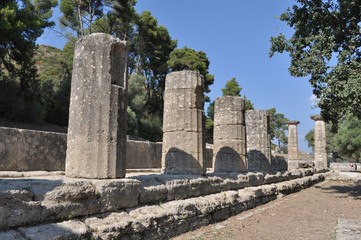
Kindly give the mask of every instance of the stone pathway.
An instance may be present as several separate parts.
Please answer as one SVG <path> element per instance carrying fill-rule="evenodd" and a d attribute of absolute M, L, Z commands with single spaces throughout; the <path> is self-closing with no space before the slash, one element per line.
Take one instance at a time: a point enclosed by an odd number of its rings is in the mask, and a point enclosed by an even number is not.
<path fill-rule="evenodd" d="M 314 240 L 323 239 L 353 240 L 357 239 L 361 240 L 361 185 L 356 183 L 341 181 L 326 181 L 308 189 L 289 195 L 280 198 L 265 205 L 263 205 L 230 218 L 225 221 L 210 225 L 174 238 L 176 240 L 195 239 L 199 240 L 208 239 L 298 239 L 310 239 Z"/>

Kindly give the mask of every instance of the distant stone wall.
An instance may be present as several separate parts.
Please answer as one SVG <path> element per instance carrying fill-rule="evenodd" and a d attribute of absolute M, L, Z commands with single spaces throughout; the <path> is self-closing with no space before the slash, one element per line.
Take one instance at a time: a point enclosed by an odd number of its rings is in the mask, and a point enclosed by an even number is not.
<path fill-rule="evenodd" d="M 131 169 L 154 168 L 161 168 L 162 147 L 162 143 L 160 142 L 155 143 L 153 142 L 141 141 L 127 140 L 127 146 L 126 165 L 126 169 Z"/>
<path fill-rule="evenodd" d="M 330 164 L 330 169 L 334 170 L 343 171 L 348 171 L 355 170 L 354 165 L 355 165 L 355 163 L 351 163 L 354 167 L 350 168 L 349 163 L 339 163 L 333 162 L 331 163 Z M 361 169 L 361 165 L 359 162 L 357 165 L 357 170 L 360 171 Z"/>
<path fill-rule="evenodd" d="M 40 131 L 20 129 L 0 127 L 0 171 L 36 171 L 40 170 L 47 171 L 57 171 L 65 169 L 65 163 L 66 147 L 67 135 L 63 133 L 59 133 Z"/>
<path fill-rule="evenodd" d="M 67 134 L 63 133 L 48 132 L 42 131 L 0 127 L 0 171 L 65 171 L 66 146 L 67 140 Z M 153 143 L 155 142 L 128 140 L 127 142 L 126 169 L 136 169 L 161 168 L 162 142 Z M 212 168 L 212 158 L 213 154 L 212 145 L 206 147 L 205 158 L 205 163 L 208 168 Z"/>

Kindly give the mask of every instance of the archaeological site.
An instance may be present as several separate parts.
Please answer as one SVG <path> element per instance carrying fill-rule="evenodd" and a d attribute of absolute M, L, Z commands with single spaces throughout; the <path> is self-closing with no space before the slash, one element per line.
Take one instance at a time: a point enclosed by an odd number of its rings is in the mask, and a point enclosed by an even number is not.
<path fill-rule="evenodd" d="M 72 239 L 168 239 L 189 231 L 217 222 L 275 200 L 281 196 L 295 193 L 319 183 L 336 173 L 327 162 L 325 124 L 320 115 L 310 116 L 315 122 L 315 148 L 314 160 L 300 159 L 298 147 L 297 120 L 288 121 L 288 155 L 273 155 L 271 148 L 270 117 L 268 110 L 246 110 L 245 99 L 235 96 L 222 96 L 215 99 L 213 144 L 205 144 L 204 77 L 199 72 L 186 70 L 170 72 L 166 77 L 164 95 L 163 142 L 138 141 L 127 139 L 127 43 L 105 34 L 95 33 L 76 41 L 71 87 L 71 97 L 68 133 L 60 133 L 0 127 L 0 240 Z"/>

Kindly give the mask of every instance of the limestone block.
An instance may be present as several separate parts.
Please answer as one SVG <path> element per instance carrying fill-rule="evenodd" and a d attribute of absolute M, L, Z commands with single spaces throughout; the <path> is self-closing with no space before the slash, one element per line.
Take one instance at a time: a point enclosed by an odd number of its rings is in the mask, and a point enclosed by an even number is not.
<path fill-rule="evenodd" d="M 80 239 L 89 239 L 91 235 L 90 229 L 87 228 L 86 224 L 79 221 L 74 220 L 64 221 L 64 222 L 48 224 L 37 226 L 25 228 L 21 228 L 19 229 L 25 237 L 26 239 L 33 240 L 39 240 L 60 239 Z"/>
<path fill-rule="evenodd" d="M 204 81 L 204 77 L 202 75 L 195 71 L 175 71 L 177 72 L 172 72 L 168 74 L 167 74 L 166 78 L 165 87 L 167 90 L 176 89 L 176 90 L 181 89 L 192 89 L 197 90 L 195 89 L 201 88 L 203 94 Z"/>
<path fill-rule="evenodd" d="M 203 137 L 203 133 L 201 132 L 164 132 L 162 151 L 164 153 L 171 151 L 169 152 L 175 152 L 194 153 L 201 152 L 204 147 Z"/>
<path fill-rule="evenodd" d="M 242 98 L 238 97 L 230 96 L 224 96 L 216 98 L 215 103 L 216 101 L 214 111 L 216 113 L 227 112 L 227 115 L 229 111 L 230 112 L 237 111 L 244 112 L 245 108 L 245 102 Z"/>
<path fill-rule="evenodd" d="M 123 180 L 118 180 L 94 181 L 92 182 L 95 187 L 97 195 L 99 196 L 100 210 L 101 212 L 112 211 L 127 207 L 133 207 L 138 205 L 138 200 L 140 192 L 140 183 L 138 180 L 128 179 L 121 179 Z"/>
<path fill-rule="evenodd" d="M 206 170 L 204 162 L 205 143 L 203 135 L 204 121 L 203 101 L 204 79 L 198 72 L 192 71 L 182 71 L 178 72 L 173 72 L 167 75 L 165 87 L 165 96 L 163 121 L 164 125 L 163 132 L 162 161 L 162 168 L 165 173 L 176 174 L 204 174 Z"/>
<path fill-rule="evenodd" d="M 126 44 L 118 39 L 106 34 L 96 33 L 82 38 L 78 40 L 75 47 L 73 73 L 72 79 L 70 108 L 66 162 L 66 172 L 67 176 L 89 178 L 117 178 L 125 176 L 126 138 L 126 113 L 127 103 L 126 98 L 127 76 L 127 55 Z"/>
<path fill-rule="evenodd" d="M 0 233 L 0 239 L 3 240 L 26 240 L 20 233 L 14 230 L 9 230 L 11 231 L 1 232 Z"/>
<path fill-rule="evenodd" d="M 223 125 L 245 125 L 245 113 L 239 110 L 237 111 L 227 111 L 225 115 L 224 111 L 214 113 L 214 118 L 218 120 L 216 122 L 215 120 L 214 126 Z"/>
<path fill-rule="evenodd" d="M 245 156 L 246 152 L 246 148 L 245 141 L 243 140 L 215 140 L 214 143 L 213 147 L 214 151 L 214 154 L 216 154 L 220 151 L 227 153 L 235 153 L 235 151 L 238 155 Z"/>
<path fill-rule="evenodd" d="M 219 126 L 214 126 L 214 140 L 223 140 L 227 139 L 244 140 L 246 139 L 246 126 L 242 125 L 217 125 Z"/>
<path fill-rule="evenodd" d="M 203 120 L 204 118 L 204 112 L 203 110 L 192 108 L 194 109 L 180 108 L 167 108 L 169 109 L 164 109 L 164 115 L 165 113 L 168 117 L 164 119 L 163 126 L 163 130 L 165 133 L 170 132 L 179 132 L 177 131 L 193 132 L 202 131 L 204 122 Z"/>
<path fill-rule="evenodd" d="M 190 109 L 197 108 L 201 109 L 204 103 L 203 102 L 203 92 L 199 90 L 195 90 L 190 88 L 185 88 L 183 89 L 167 89 L 167 91 L 164 96 L 164 102 L 167 102 L 164 107 L 165 109 L 182 108 L 186 108 Z"/>
<path fill-rule="evenodd" d="M 213 148 L 214 148 L 214 159 L 213 166 L 215 172 L 238 172 L 236 171 L 245 172 L 248 170 L 246 155 L 246 145 L 244 140 L 215 140 Z"/>

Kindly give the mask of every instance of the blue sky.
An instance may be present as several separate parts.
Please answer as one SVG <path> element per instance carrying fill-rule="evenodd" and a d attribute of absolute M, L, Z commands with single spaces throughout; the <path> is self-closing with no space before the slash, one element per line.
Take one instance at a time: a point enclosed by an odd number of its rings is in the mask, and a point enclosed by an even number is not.
<path fill-rule="evenodd" d="M 168 30 L 173 39 L 177 39 L 179 48 L 186 46 L 197 51 L 201 50 L 205 52 L 210 61 L 210 74 L 215 74 L 215 83 L 211 87 L 211 91 L 208 95 L 212 100 L 221 95 L 226 81 L 234 77 L 242 88 L 241 95 L 245 94 L 254 104 L 255 109 L 263 109 L 276 108 L 278 112 L 283 113 L 289 120 L 297 120 L 301 122 L 298 126 L 299 144 L 299 149 L 303 151 L 310 151 L 304 138 L 308 131 L 314 128 L 314 121 L 309 118 L 310 114 L 319 114 L 319 109 L 313 109 L 312 90 L 307 78 L 293 78 L 288 71 L 290 59 L 287 53 L 281 54 L 275 54 L 274 58 L 269 58 L 270 36 L 277 36 L 281 31 L 288 37 L 292 35 L 292 30 L 277 18 L 296 2 L 288 0 L 279 0 L 275 1 L 265 0 L 248 1 L 242 0 L 228 0 L 224 1 L 208 0 L 138 0 L 136 10 L 140 13 L 144 10 L 149 10 L 158 21 L 158 24 L 165 26 Z M 64 37 L 50 29 L 45 31 L 42 37 L 38 39 L 38 43 L 62 48 L 66 41 Z M 60 15 L 57 8 L 54 12 L 53 20 L 57 22 L 57 19 Z M 54 29 L 61 31 L 57 25 Z"/>

